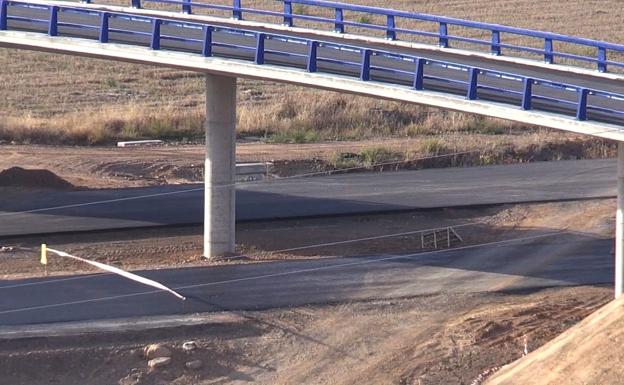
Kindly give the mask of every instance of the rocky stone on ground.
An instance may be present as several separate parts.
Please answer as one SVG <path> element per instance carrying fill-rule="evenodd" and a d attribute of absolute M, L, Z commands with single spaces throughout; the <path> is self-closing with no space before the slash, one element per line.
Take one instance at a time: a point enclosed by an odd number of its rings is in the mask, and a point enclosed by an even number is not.
<path fill-rule="evenodd" d="M 185 352 L 189 352 L 194 350 L 197 349 L 197 345 L 195 341 L 188 341 L 183 343 L 182 348 Z"/>
<path fill-rule="evenodd" d="M 151 359 L 164 357 L 171 357 L 171 350 L 165 346 L 161 344 L 149 344 L 144 349 L 144 355 L 147 359 Z"/>
<path fill-rule="evenodd" d="M 171 362 L 171 358 L 169 357 L 160 357 L 152 359 L 148 362 L 148 367 L 152 369 L 156 369 L 157 368 L 166 366 L 170 364 Z"/>

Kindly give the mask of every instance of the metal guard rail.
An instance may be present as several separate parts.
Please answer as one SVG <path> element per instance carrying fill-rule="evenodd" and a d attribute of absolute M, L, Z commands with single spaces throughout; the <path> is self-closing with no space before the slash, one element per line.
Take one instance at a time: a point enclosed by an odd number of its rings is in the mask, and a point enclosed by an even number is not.
<path fill-rule="evenodd" d="M 503 55 L 503 49 L 541 55 L 546 63 L 554 64 L 556 58 L 576 60 L 594 64 L 599 72 L 607 72 L 609 66 L 624 68 L 624 63 L 607 59 L 609 51 L 624 53 L 624 45 L 565 35 L 488 23 L 476 22 L 462 19 L 382 8 L 321 0 L 276 0 L 283 3 L 283 10 L 279 12 L 270 10 L 243 7 L 242 0 L 232 0 L 232 6 L 212 4 L 189 0 L 131 0 L 131 5 L 139 9 L 145 2 L 179 5 L 182 12 L 190 14 L 194 7 L 231 12 L 232 18 L 242 20 L 244 13 L 267 16 L 274 16 L 282 19 L 286 26 L 295 26 L 295 20 L 304 20 L 332 24 L 335 32 L 344 33 L 347 26 L 379 31 L 385 31 L 385 37 L 390 40 L 397 40 L 397 33 L 401 33 L 436 38 L 440 47 L 449 48 L 453 41 L 481 45 L 489 48 L 491 54 L 496 56 Z M 398 28 L 396 19 L 408 19 L 438 24 L 438 33 L 412 29 Z M 508 44 L 502 41 L 503 34 L 518 35 L 543 40 L 543 49 L 527 46 Z M 490 32 L 490 39 L 486 40 L 450 34 L 448 26 L 455 26 Z M 294 4 L 329 9 L 333 9 L 335 18 L 308 15 L 295 12 Z M 596 54 L 592 56 L 555 50 L 556 42 L 573 44 L 583 47 L 589 47 L 596 50 Z M 385 26 L 365 21 L 345 20 L 345 11 L 381 16 L 385 18 Z M 88 3 L 92 0 L 83 0 Z"/>
<path fill-rule="evenodd" d="M 359 79 L 363 81 L 371 81 L 371 71 L 376 71 L 409 76 L 411 85 L 415 92 L 425 90 L 425 79 L 465 85 L 465 97 L 470 100 L 479 100 L 478 90 L 488 90 L 502 95 L 509 94 L 521 96 L 520 108 L 524 110 L 536 109 L 533 100 L 545 100 L 574 108 L 576 119 L 583 121 L 588 120 L 588 112 L 592 111 L 613 114 L 624 117 L 624 110 L 614 109 L 592 105 L 588 103 L 589 96 L 617 101 L 624 102 L 624 95 L 597 90 L 504 72 L 478 68 L 454 63 L 432 60 L 414 56 L 356 46 L 239 29 L 178 21 L 159 18 L 85 9 L 80 7 L 35 5 L 19 0 L 0 0 L 0 31 L 9 29 L 9 21 L 14 21 L 47 25 L 47 35 L 52 36 L 59 36 L 59 26 L 98 31 L 96 39 L 101 43 L 109 43 L 109 33 L 147 37 L 152 50 L 161 50 L 161 41 L 168 40 L 193 44 L 197 46 L 193 53 L 207 57 L 214 56 L 213 47 L 227 47 L 234 50 L 253 51 L 253 62 L 258 65 L 265 65 L 265 55 L 270 54 L 299 58 L 304 58 L 305 64 L 300 66 L 308 72 L 323 72 L 317 64 L 325 62 L 338 65 L 344 68 L 359 69 Z M 255 47 L 241 45 L 213 42 L 212 36 L 214 32 L 227 33 L 255 38 Z M 306 46 L 306 54 L 265 49 L 266 40 L 276 40 Z M 428 75 L 425 66 L 439 67 L 468 73 L 467 81 Z M 99 25 L 93 25 L 58 21 L 60 12 L 94 16 L 99 18 Z M 497 78 L 522 83 L 521 91 L 478 84 L 482 77 Z M 151 25 L 151 32 L 115 28 L 111 28 L 109 24 L 111 19 L 118 19 Z M 571 100 L 544 96 L 533 93 L 533 88 L 537 85 L 573 93 L 575 97 Z M 47 19 L 30 18 L 11 15 L 9 6 L 43 10 L 47 12 Z M 371 64 L 371 57 L 380 57 L 387 60 L 412 63 L 413 72 Z M 324 57 L 317 52 L 319 47 L 359 55 L 359 61 L 340 60 Z M 202 31 L 202 39 L 162 34 L 161 27 L 165 25 L 182 30 Z M 388 78 L 375 81 L 399 85 L 405 85 L 404 81 Z M 324 71 L 334 75 L 336 71 Z M 125 44 L 140 44 L 135 42 Z"/>

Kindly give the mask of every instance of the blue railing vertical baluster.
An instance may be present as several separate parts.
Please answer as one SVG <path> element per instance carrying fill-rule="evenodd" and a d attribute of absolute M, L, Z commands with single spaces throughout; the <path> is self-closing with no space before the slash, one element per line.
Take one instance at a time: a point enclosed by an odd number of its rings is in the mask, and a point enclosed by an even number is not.
<path fill-rule="evenodd" d="M 471 68 L 469 71 L 469 82 L 468 80 L 469 85 L 467 93 L 467 99 L 472 100 L 476 100 L 478 96 L 477 89 L 478 91 L 478 81 L 479 69 L 475 68 Z"/>
<path fill-rule="evenodd" d="M 141 7 L 141 0 L 131 0 L 131 4 L 133 8 L 140 9 Z"/>
<path fill-rule="evenodd" d="M 99 42 L 102 43 L 108 43 L 109 39 L 109 20 L 110 14 L 104 11 L 101 15 L 100 21 Z"/>
<path fill-rule="evenodd" d="M 500 42 L 501 44 L 500 35 L 500 31 L 494 30 L 492 30 L 491 43 L 491 54 L 492 54 L 496 56 L 500 56 L 501 55 L 501 51 Z"/>
<path fill-rule="evenodd" d="M 8 1 L 4 0 L 0 0 L 0 30 L 6 30 L 8 29 L 8 25 L 7 21 L 8 17 Z"/>
<path fill-rule="evenodd" d="M 606 48 L 602 47 L 599 47 L 598 50 L 598 64 L 597 62 L 599 72 L 607 72 L 607 52 Z"/>
<path fill-rule="evenodd" d="M 243 18 L 241 8 L 242 8 L 241 1 L 242 0 L 233 0 L 233 9 L 232 14 L 234 19 L 238 20 L 242 20 Z"/>
<path fill-rule="evenodd" d="M 257 37 L 256 46 L 255 57 L 254 62 L 257 64 L 264 64 L 265 60 L 265 43 L 266 35 L 263 33 L 259 33 L 255 36 Z"/>
<path fill-rule="evenodd" d="M 316 72 L 317 70 L 317 54 L 318 42 L 316 41 L 310 41 L 308 44 L 308 53 L 306 69 L 309 72 Z"/>
<path fill-rule="evenodd" d="M 360 79 L 364 81 L 366 81 L 370 80 L 370 59 L 372 54 L 372 50 L 364 49 L 361 51 L 362 55 L 361 64 Z"/>
<path fill-rule="evenodd" d="M 532 78 L 524 78 L 523 82 L 523 86 L 522 109 L 525 110 L 531 110 L 532 108 L 532 88 L 534 81 Z"/>
<path fill-rule="evenodd" d="M 334 31 L 339 33 L 343 33 L 345 32 L 344 23 L 344 16 L 343 9 L 339 8 L 335 8 L 335 20 Z"/>
<path fill-rule="evenodd" d="M 183 0 L 182 7 L 182 9 L 183 13 L 188 14 L 192 14 L 192 6 L 191 1 L 193 0 Z"/>
<path fill-rule="evenodd" d="M 158 19 L 153 19 L 152 24 L 152 33 L 151 37 L 150 48 L 154 50 L 159 50 L 160 48 L 160 33 L 162 20 Z"/>
<path fill-rule="evenodd" d="M 447 23 L 443 22 L 440 22 L 439 27 L 439 46 L 445 48 L 449 47 L 448 31 L 448 27 Z"/>
<path fill-rule="evenodd" d="M 396 40 L 396 31 L 394 30 L 396 26 L 395 23 L 395 17 L 392 15 L 387 15 L 387 21 L 386 38 L 390 40 Z"/>
<path fill-rule="evenodd" d="M 284 25 L 291 27 L 293 26 L 293 11 L 292 2 L 288 0 L 285 0 L 283 4 L 284 4 L 284 16 L 283 21 Z"/>
<path fill-rule="evenodd" d="M 202 54 L 204 57 L 208 57 L 212 56 L 212 37 L 213 27 L 211 26 L 207 26 L 205 27 L 203 33 L 204 31 L 202 50 Z"/>
<path fill-rule="evenodd" d="M 414 77 L 413 88 L 417 90 L 423 90 L 424 88 L 424 69 L 425 59 L 421 58 L 417 58 L 415 64 L 415 70 Z"/>
<path fill-rule="evenodd" d="M 578 90 L 579 94 L 579 95 L 577 107 L 576 118 L 581 121 L 583 121 L 587 120 L 587 108 L 589 91 L 586 89 L 582 88 Z"/>
<path fill-rule="evenodd" d="M 49 36 L 57 36 L 58 34 L 58 15 L 59 7 L 57 6 L 52 6 L 48 9 L 50 9 L 50 15 L 49 19 L 48 32 Z"/>
<path fill-rule="evenodd" d="M 553 40 L 549 38 L 546 38 L 544 42 L 544 52 L 545 50 L 544 57 L 544 61 L 549 64 L 553 64 L 554 63 L 554 59 L 553 50 L 554 52 Z"/>

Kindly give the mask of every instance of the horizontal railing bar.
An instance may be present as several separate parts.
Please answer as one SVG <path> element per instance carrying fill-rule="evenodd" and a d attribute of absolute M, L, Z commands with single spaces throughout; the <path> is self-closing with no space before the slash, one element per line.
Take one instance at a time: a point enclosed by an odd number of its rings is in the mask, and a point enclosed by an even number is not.
<path fill-rule="evenodd" d="M 284 56 L 295 57 L 299 57 L 306 58 L 309 56 L 306 54 L 302 54 L 289 52 L 276 50 L 264 50 L 265 54 L 274 54 Z"/>
<path fill-rule="evenodd" d="M 371 64 L 370 68 L 371 70 L 375 70 L 392 73 L 403 74 L 409 75 L 413 75 L 413 71 L 408 71 L 396 69 L 391 69 L 386 67 L 376 66 L 372 66 Z"/>
<path fill-rule="evenodd" d="M 337 8 L 345 10 L 413 19 L 453 25 L 491 31 L 494 30 L 500 32 L 539 38 L 546 39 L 546 38 L 558 41 L 606 48 L 612 50 L 624 51 L 624 45 L 609 43 L 591 39 L 576 37 L 554 33 L 507 26 L 499 24 L 479 22 L 456 18 L 419 13 L 413 13 L 405 11 L 400 11 L 383 8 L 320 0 L 288 0 L 295 4 L 300 4 L 330 8 Z"/>
<path fill-rule="evenodd" d="M 63 22 L 59 22 L 56 24 L 60 27 L 67 27 L 83 29 L 99 30 L 101 28 L 98 26 L 90 25 L 86 25 L 74 23 Z"/>
<path fill-rule="evenodd" d="M 485 85 L 478 85 L 477 88 L 480 89 L 488 90 L 502 93 L 506 93 L 516 95 L 523 95 L 523 92 L 519 91 L 512 90 L 504 88 L 497 87 Z"/>
<path fill-rule="evenodd" d="M 429 75 L 428 76 L 424 76 L 424 78 L 430 80 L 439 81 L 452 84 L 468 85 L 469 84 L 468 82 L 455 79 L 443 78 L 435 76 Z"/>
<path fill-rule="evenodd" d="M 568 105 L 576 106 L 577 102 L 576 101 L 572 101 L 550 97 L 545 96 L 541 95 L 532 95 L 532 99 L 545 100 L 555 102 Z"/>
<path fill-rule="evenodd" d="M 185 38 L 177 36 L 167 35 L 161 35 L 160 38 L 165 40 L 176 41 L 184 43 L 201 43 L 204 41 L 200 39 L 189 38 Z"/>
<path fill-rule="evenodd" d="M 592 106 L 588 105 L 587 108 L 589 110 L 595 110 L 600 112 L 616 114 L 620 115 L 624 115 L 624 111 L 620 111 L 612 109 L 596 106 Z"/>
<path fill-rule="evenodd" d="M 255 47 L 244 46 L 233 44 L 223 43 L 217 42 L 213 42 L 212 45 L 218 47 L 231 48 L 238 49 L 242 49 L 251 51 L 255 51 Z"/>
<path fill-rule="evenodd" d="M 109 28 L 109 32 L 112 33 L 119 33 L 131 35 L 142 36 L 149 36 L 153 35 L 149 32 L 133 31 L 123 29 L 113 28 Z"/>
<path fill-rule="evenodd" d="M 43 23 L 48 24 L 49 22 L 49 20 L 43 19 L 33 19 L 17 16 L 7 16 L 7 20 L 12 20 L 24 22 L 39 23 Z"/>
<path fill-rule="evenodd" d="M 336 64 L 354 66 L 359 68 L 362 64 L 360 63 L 345 61 L 323 57 L 317 57 L 317 61 L 323 61 L 323 62 Z"/>

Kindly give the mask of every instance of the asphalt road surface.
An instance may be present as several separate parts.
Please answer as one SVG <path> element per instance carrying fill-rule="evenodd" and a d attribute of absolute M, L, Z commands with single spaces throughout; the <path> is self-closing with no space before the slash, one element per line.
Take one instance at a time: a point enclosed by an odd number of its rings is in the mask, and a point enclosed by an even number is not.
<path fill-rule="evenodd" d="M 556 71 L 543 70 L 520 65 L 516 66 L 476 57 L 464 57 L 447 52 L 440 53 L 422 52 L 414 49 L 368 44 L 367 47 L 382 49 L 394 53 L 400 53 L 499 71 L 586 87 L 596 90 L 624 93 L 624 82 Z M 558 87 L 535 85 L 533 89 L 534 96 L 533 105 L 536 109 L 558 113 L 574 117 L 578 95 L 576 91 Z M 446 92 L 466 96 L 468 73 L 453 66 L 443 67 L 429 63 L 425 69 L 425 89 Z M 319 61 L 318 71 L 354 77 L 359 77 L 361 56 L 359 52 L 320 46 L 318 52 Z M 267 64 L 305 69 L 307 45 L 285 39 L 268 39 L 265 48 L 268 52 L 265 58 Z M 213 52 L 215 56 L 237 59 L 254 60 L 255 37 L 243 34 L 215 31 L 212 38 L 215 45 Z M 413 80 L 414 64 L 403 60 L 394 60 L 380 56 L 372 56 L 371 66 L 382 66 L 392 71 L 371 69 L 371 80 L 394 84 L 412 86 Z M 508 78 L 480 75 L 479 86 L 505 89 L 509 91 L 504 93 L 485 88 L 479 90 L 478 98 L 521 106 L 522 82 Z M 97 39 L 100 19 L 96 16 L 71 12 L 59 12 L 59 22 L 66 24 L 59 27 L 59 33 L 63 36 Z M 115 31 L 110 34 L 111 42 L 149 46 L 150 23 L 142 21 L 112 18 L 110 22 L 110 29 L 138 32 L 144 35 L 132 35 Z M 176 38 L 202 39 L 202 30 L 183 28 L 163 24 L 161 34 Z M 201 44 L 168 39 L 161 42 L 161 49 L 189 52 L 197 54 L 201 52 Z M 30 9 L 9 5 L 9 17 L 25 17 L 47 20 L 48 10 Z M 624 110 L 624 100 L 589 96 L 589 105 L 607 109 Z M 591 119 L 624 126 L 624 115 L 594 110 L 587 113 Z M 19 20 L 9 20 L 9 29 L 43 32 L 47 33 L 46 23 L 31 23 Z M 344 43 L 340 37 L 319 39 L 324 41 Z M 95 27 L 86 28 L 70 26 L 66 23 L 78 23 Z M 311 37 L 299 34 L 279 32 L 279 34 L 297 37 Z M 350 66 L 338 65 L 337 61 L 356 63 Z M 570 103 L 555 102 L 548 98 L 557 98 Z M 298 56 L 284 55 L 284 51 Z M 228 24 L 225 19 L 222 24 Z"/>
<path fill-rule="evenodd" d="M 582 160 L 578 161 L 544 162 L 512 165 L 373 173 L 364 173 L 276 180 L 237 186 L 236 216 L 238 221 L 245 221 L 303 217 L 356 214 L 479 205 L 615 197 L 616 164 L 614 160 Z M 203 185 L 178 185 L 141 188 L 95 190 L 68 192 L 24 193 L 19 200 L 0 200 L 0 237 L 20 235 L 166 225 L 199 224 L 203 222 Z M 69 206 L 78 206 L 49 210 L 45 208 Z M 23 211 L 44 209 L 44 211 L 27 213 Z M 104 202 L 95 205 L 89 202 Z"/>
<path fill-rule="evenodd" d="M 182 301 L 170 294 L 112 275 L 105 274 L 69 277 L 56 277 L 22 280 L 0 281 L 0 334 L 11 326 L 59 322 L 98 320 L 206 312 L 265 309 L 372 299 L 386 299 L 442 293 L 471 293 L 521 290 L 528 291 L 546 287 L 607 284 L 612 282 L 613 260 L 610 252 L 611 242 L 577 234 L 565 234 L 526 241 L 406 256 L 386 256 L 296 261 L 150 271 L 138 273 L 176 289 L 189 299 Z"/>

